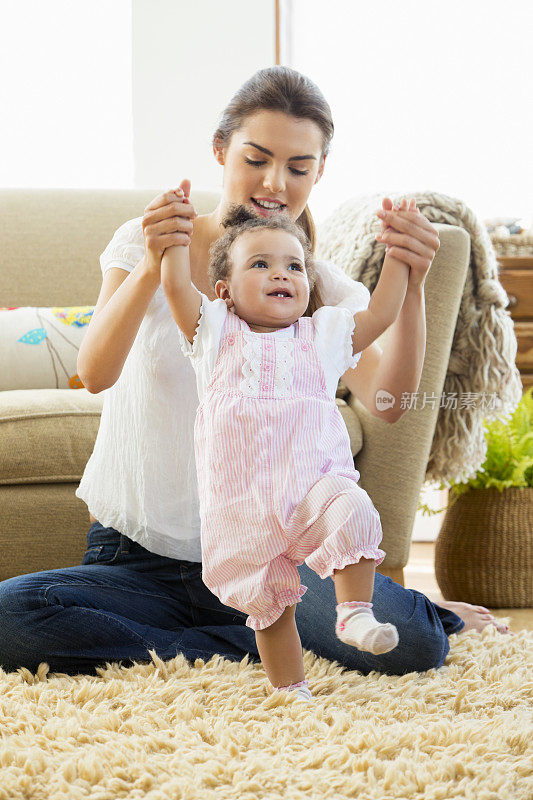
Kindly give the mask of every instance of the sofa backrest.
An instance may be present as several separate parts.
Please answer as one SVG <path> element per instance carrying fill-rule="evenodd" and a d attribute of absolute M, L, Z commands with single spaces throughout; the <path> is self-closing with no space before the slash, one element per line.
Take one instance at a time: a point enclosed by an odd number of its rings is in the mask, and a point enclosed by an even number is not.
<path fill-rule="evenodd" d="M 129 219 L 143 216 L 145 207 L 164 190 L 36 189 L 0 189 L 0 307 L 25 306 L 62 306 L 91 305 L 96 302 L 102 281 L 99 257 L 119 226 Z M 216 206 L 221 193 L 214 191 L 191 191 L 191 200 L 199 214 L 210 213 Z"/>

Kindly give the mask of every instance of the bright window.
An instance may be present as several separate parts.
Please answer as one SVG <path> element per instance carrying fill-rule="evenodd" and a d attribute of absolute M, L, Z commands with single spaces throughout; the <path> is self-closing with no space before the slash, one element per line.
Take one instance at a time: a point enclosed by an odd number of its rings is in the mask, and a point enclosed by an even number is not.
<path fill-rule="evenodd" d="M 342 0 L 327 4 L 320 0 L 287 0 L 283 3 L 282 62 L 310 76 L 321 88 L 332 109 L 335 131 L 330 157 L 323 178 L 313 191 L 311 207 L 318 222 L 342 201 L 360 194 L 433 191 L 460 198 L 483 219 L 494 216 L 531 216 L 533 212 L 533 162 L 531 142 L 533 119 L 531 80 L 533 73 L 533 3 L 529 0 L 517 0 L 508 6 L 500 0 L 449 0 L 445 2 L 414 0 L 369 2 Z"/>

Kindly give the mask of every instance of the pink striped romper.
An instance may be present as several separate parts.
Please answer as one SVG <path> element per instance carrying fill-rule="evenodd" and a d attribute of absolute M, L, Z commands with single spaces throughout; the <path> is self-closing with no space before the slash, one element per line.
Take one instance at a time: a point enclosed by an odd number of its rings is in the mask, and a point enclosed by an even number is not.
<path fill-rule="evenodd" d="M 378 566 L 387 554 L 378 548 L 382 535 L 380 517 L 367 492 L 357 484 L 360 476 L 354 465 L 348 431 L 333 397 L 327 393 L 323 370 L 314 343 L 312 318 L 302 316 L 295 324 L 295 338 L 276 341 L 275 333 L 254 333 L 245 321 L 230 311 L 223 326 L 218 355 L 210 383 L 198 407 L 194 432 L 200 508 L 203 582 L 224 604 L 248 614 L 246 625 L 257 631 L 271 626 L 287 607 L 299 602 L 308 588 L 301 585 L 297 566 L 305 562 L 323 579 L 363 557 L 376 560 Z"/>

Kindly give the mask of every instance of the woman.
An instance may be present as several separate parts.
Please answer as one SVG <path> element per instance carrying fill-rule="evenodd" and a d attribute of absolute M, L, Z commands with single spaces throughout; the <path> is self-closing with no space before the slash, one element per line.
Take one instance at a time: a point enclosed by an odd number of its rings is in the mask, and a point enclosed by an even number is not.
<path fill-rule="evenodd" d="M 172 191 L 154 198 L 141 218 L 123 224 L 102 255 L 103 282 L 94 314 L 79 353 L 78 372 L 89 392 L 107 390 L 96 444 L 76 494 L 86 502 L 92 515 L 87 550 L 81 566 L 20 576 L 0 583 L 0 665 L 7 671 L 23 666 L 35 670 L 45 660 L 52 671 L 95 674 L 95 667 L 113 661 L 148 661 L 151 648 L 164 660 L 181 653 L 189 660 L 210 658 L 215 653 L 232 660 L 259 660 L 254 631 L 245 625 L 246 614 L 221 604 L 202 582 L 197 491 L 193 450 L 193 425 L 198 401 L 194 373 L 179 349 L 176 327 L 160 285 L 161 259 L 165 248 L 186 241 L 194 226 L 190 254 L 193 284 L 211 299 L 215 299 L 207 279 L 208 247 L 225 232 L 221 223 L 230 204 L 239 203 L 262 215 L 282 211 L 300 223 L 314 246 L 314 229 L 307 203 L 313 185 L 321 178 L 334 129 L 330 109 L 317 87 L 305 77 L 283 66 L 261 70 L 243 85 L 226 108 L 212 141 L 215 158 L 224 167 L 222 198 L 213 213 L 199 216 Z M 372 601 L 376 619 L 387 618 L 398 630 L 400 645 L 388 653 L 376 656 L 342 643 L 335 635 L 335 593 L 333 581 L 322 580 L 304 564 L 298 570 L 308 590 L 304 602 L 298 604 L 296 619 L 303 647 L 352 669 L 398 674 L 440 667 L 449 651 L 448 635 L 492 623 L 489 610 L 460 603 L 435 605 L 420 592 L 409 590 L 376 572 Z M 343 382 L 375 414 L 372 388 L 385 384 L 391 393 L 412 392 L 418 389 L 425 347 L 424 280 L 439 243 L 434 227 L 405 204 L 395 212 L 389 199 L 384 200 L 383 240 L 392 246 L 389 254 L 410 265 L 409 283 L 401 313 L 389 332 L 390 359 L 375 344 L 365 350 L 356 369 L 343 375 Z M 349 303 L 354 282 L 332 264 L 322 263 L 321 296 L 325 304 Z M 188 197 L 190 185 L 185 179 L 180 186 Z M 388 422 L 398 419 L 385 412 L 379 415 Z"/>

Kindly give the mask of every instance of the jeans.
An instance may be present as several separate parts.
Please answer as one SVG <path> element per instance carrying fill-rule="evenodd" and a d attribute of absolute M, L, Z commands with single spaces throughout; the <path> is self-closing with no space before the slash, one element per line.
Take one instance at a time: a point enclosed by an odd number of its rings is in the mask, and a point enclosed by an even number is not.
<path fill-rule="evenodd" d="M 23 666 L 35 672 L 41 662 L 47 662 L 51 672 L 97 674 L 95 667 L 118 661 L 124 666 L 151 661 L 150 648 L 164 661 L 182 653 L 189 662 L 198 658 L 208 661 L 215 653 L 236 662 L 248 655 L 251 662 L 260 663 L 254 631 L 245 625 L 246 614 L 221 603 L 202 582 L 202 563 L 173 559 L 156 555 L 117 531 L 94 522 L 87 535 L 87 549 L 81 565 L 17 576 L 0 583 L 0 665 L 7 673 Z M 336 601 L 333 579 L 322 579 L 305 564 L 298 567 L 302 582 L 309 588 L 296 610 L 296 621 L 303 649 L 366 675 L 374 670 L 391 676 L 441 667 L 449 650 L 448 636 L 461 630 L 465 624 L 458 615 L 433 603 L 419 591 L 407 589 L 376 571 L 372 601 L 376 620 L 391 623 L 398 629 L 399 645 L 392 651 L 376 656 L 343 643 L 335 637 Z"/>

